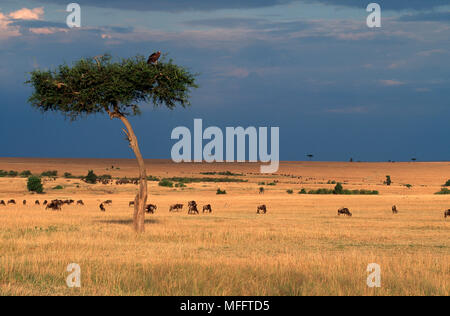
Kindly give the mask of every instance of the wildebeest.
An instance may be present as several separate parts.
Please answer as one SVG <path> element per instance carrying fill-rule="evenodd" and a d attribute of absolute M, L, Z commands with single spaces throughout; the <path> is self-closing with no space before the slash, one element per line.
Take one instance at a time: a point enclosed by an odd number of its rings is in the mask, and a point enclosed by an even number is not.
<path fill-rule="evenodd" d="M 351 217 L 352 215 L 352 214 L 349 210 L 348 208 L 342 208 L 338 210 L 338 215 L 339 217 L 342 213 L 342 215 Z"/>
<path fill-rule="evenodd" d="M 9 200 L 7 203 L 8 205 L 11 204 L 15 205 L 16 203 L 17 202 L 13 199 Z"/>
<path fill-rule="evenodd" d="M 203 213 L 207 212 L 208 213 L 212 213 L 212 209 L 210 204 L 206 204 L 208 205 L 204 205 L 203 208 Z"/>
<path fill-rule="evenodd" d="M 60 200 L 55 200 L 51 201 L 51 202 L 47 204 L 46 209 L 47 211 L 47 209 L 51 209 L 56 211 L 57 210 L 61 210 L 61 208 L 62 204 Z"/>
<path fill-rule="evenodd" d="M 136 205 L 135 204 L 135 202 L 134 201 L 130 201 L 129 203 L 129 207 Z"/>
<path fill-rule="evenodd" d="M 156 212 L 157 206 L 152 204 L 148 204 L 146 207 L 146 212 L 149 213 L 154 214 L 155 210 Z"/>
<path fill-rule="evenodd" d="M 112 200 L 107 200 L 102 203 L 106 205 L 112 204 Z"/>
<path fill-rule="evenodd" d="M 36 200 L 35 203 L 35 205 L 40 205 L 40 204 L 39 200 Z"/>
<path fill-rule="evenodd" d="M 100 210 L 103 212 L 107 211 L 106 210 L 102 202 L 99 206 Z"/>
<path fill-rule="evenodd" d="M 5 202 L 6 201 L 2 200 L 0 201 L 0 205 L 6 206 Z"/>
<path fill-rule="evenodd" d="M 264 192 L 265 191 L 263 187 L 260 187 L 259 190 L 259 194 L 263 194 Z"/>
<path fill-rule="evenodd" d="M 392 208 L 392 213 L 394 214 L 398 214 L 398 211 L 396 206 L 395 204 Z"/>
<path fill-rule="evenodd" d="M 47 203 L 47 200 L 44 200 L 43 205 L 47 205 L 48 201 Z"/>
<path fill-rule="evenodd" d="M 450 218 L 450 209 L 448 209 L 448 210 L 444 212 L 445 219 L 446 218 L 447 218 L 448 215 Z"/>
<path fill-rule="evenodd" d="M 257 214 L 260 214 L 261 211 L 262 213 L 265 214 L 267 213 L 267 210 L 266 205 L 262 204 L 264 205 L 259 205 L 257 208 Z"/>
<path fill-rule="evenodd" d="M 77 205 L 84 205 L 84 202 L 82 200 L 78 200 L 77 203 Z"/>
<path fill-rule="evenodd" d="M 177 212 L 182 210 L 183 208 L 183 204 L 173 204 L 175 205 L 171 205 L 169 209 L 169 212 L 175 211 Z"/>
<path fill-rule="evenodd" d="M 24 206 L 28 203 L 27 202 L 26 200 L 23 200 L 23 204 Z"/>
<path fill-rule="evenodd" d="M 197 205 L 195 201 L 190 201 L 188 204 L 189 209 L 188 210 L 188 214 L 199 214 L 197 207 Z"/>

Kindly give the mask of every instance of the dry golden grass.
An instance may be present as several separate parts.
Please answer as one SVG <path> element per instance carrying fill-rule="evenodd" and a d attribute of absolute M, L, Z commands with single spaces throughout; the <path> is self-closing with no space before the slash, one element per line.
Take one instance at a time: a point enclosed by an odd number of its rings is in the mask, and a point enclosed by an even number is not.
<path fill-rule="evenodd" d="M 148 173 L 157 176 L 197 176 L 204 171 L 221 171 L 244 172 L 249 183 L 196 183 L 182 189 L 158 187 L 156 182 L 149 182 L 149 202 L 159 205 L 156 214 L 147 216 L 146 234 L 136 236 L 131 227 L 132 208 L 127 207 L 136 191 L 136 186 L 96 185 L 90 186 L 78 180 L 58 179 L 45 184 L 46 195 L 32 195 L 26 192 L 25 178 L 0 178 L 0 199 L 16 199 L 18 206 L 0 207 L 0 295 L 450 295 L 450 219 L 444 220 L 443 212 L 450 207 L 450 196 L 433 195 L 450 176 L 450 163 L 360 163 L 283 163 L 277 176 L 259 175 L 257 165 L 227 164 L 171 164 L 164 161 L 148 161 Z M 0 170 L 30 170 L 36 174 L 50 169 L 84 176 L 90 168 L 97 173 L 131 177 L 138 173 L 133 160 L 50 160 L 1 158 Z M 333 187 L 325 183 L 329 180 L 345 182 L 344 188 L 380 190 L 380 196 L 325 196 L 295 194 L 302 188 Z M 168 213 L 168 206 L 174 203 L 185 203 L 195 199 L 199 205 L 212 203 L 213 214 L 192 216 L 182 213 Z M 32 206 L 35 199 L 44 200 L 53 198 L 84 199 L 86 207 L 64 206 L 62 212 L 45 211 L 43 206 Z M 81 266 L 81 289 L 69 289 L 66 285 L 66 266 L 74 262 Z M 378 263 L 381 267 L 382 288 L 372 289 L 366 285 L 368 263 Z M 347 206 L 354 213 L 352 218 L 337 217 L 337 208 Z M 265 186 L 266 194 L 258 194 L 258 182 L 279 180 L 276 186 Z M 105 214 L 98 210 L 99 203 L 107 199 L 114 201 Z M 268 206 L 268 215 L 256 215 L 256 206 L 263 203 Z M 389 173 L 395 183 L 390 188 L 381 184 Z M 400 213 L 394 217 L 390 211 L 393 204 L 398 206 Z M 215 195 L 218 187 L 227 190 L 228 195 Z M 51 190 L 58 184 L 64 186 L 64 190 Z M 28 200 L 28 206 L 21 206 L 22 199 Z M 286 189 L 293 189 L 295 193 L 288 196 Z M 106 170 L 112 165 L 121 169 Z M 414 185 L 410 190 L 402 184 Z"/>

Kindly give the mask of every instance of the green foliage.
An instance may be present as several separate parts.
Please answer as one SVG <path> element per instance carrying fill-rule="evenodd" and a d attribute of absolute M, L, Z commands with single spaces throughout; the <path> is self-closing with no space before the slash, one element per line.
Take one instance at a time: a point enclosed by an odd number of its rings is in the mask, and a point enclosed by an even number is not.
<path fill-rule="evenodd" d="M 9 171 L 0 170 L 0 177 L 16 177 L 20 174 L 16 171 L 14 171 L 12 170 L 8 172 Z"/>
<path fill-rule="evenodd" d="M 165 180 L 182 183 L 191 183 L 212 182 L 218 182 L 218 183 L 222 182 L 226 183 L 231 182 L 238 182 L 236 183 L 244 182 L 248 182 L 248 180 L 232 178 L 215 178 L 207 177 L 201 178 L 181 177 L 173 177 L 171 178 L 166 178 Z"/>
<path fill-rule="evenodd" d="M 89 170 L 87 175 L 84 180 L 87 183 L 91 184 L 95 184 L 97 182 L 97 178 L 98 178 L 96 174 L 92 171 L 94 170 Z"/>
<path fill-rule="evenodd" d="M 293 194 L 293 190 L 289 189 L 286 191 L 288 194 Z"/>
<path fill-rule="evenodd" d="M 268 186 L 274 186 L 277 184 L 274 182 L 270 182 L 272 183 L 267 183 Z"/>
<path fill-rule="evenodd" d="M 159 186 L 168 187 L 172 187 L 174 186 L 173 182 L 167 179 L 165 179 L 161 180 L 158 184 Z"/>
<path fill-rule="evenodd" d="M 336 181 L 334 180 L 330 180 L 326 183 L 329 184 L 336 184 Z"/>
<path fill-rule="evenodd" d="M 58 185 L 52 188 L 54 190 L 61 190 L 64 188 L 60 185 Z"/>
<path fill-rule="evenodd" d="M 31 171 L 27 170 L 25 170 L 21 172 L 20 175 L 21 177 L 26 178 L 32 175 Z"/>
<path fill-rule="evenodd" d="M 153 176 L 149 175 L 151 176 L 147 176 L 147 180 L 150 181 L 154 181 L 158 182 L 161 180 L 157 177 Z"/>
<path fill-rule="evenodd" d="M 69 178 L 67 179 L 73 178 L 73 175 L 71 173 L 67 172 L 64 173 L 64 178 Z"/>
<path fill-rule="evenodd" d="M 265 185 L 267 183 L 263 182 L 258 182 L 258 185 Z"/>
<path fill-rule="evenodd" d="M 27 181 L 27 188 L 29 192 L 43 193 L 43 186 L 41 180 L 41 178 L 36 176 L 30 176 Z"/>
<path fill-rule="evenodd" d="M 435 194 L 440 195 L 446 195 L 450 194 L 450 190 L 446 188 L 442 188 L 441 191 L 435 193 Z"/>
<path fill-rule="evenodd" d="M 218 195 L 222 195 L 227 194 L 226 190 L 222 190 L 219 188 L 218 187 L 216 194 Z"/>
<path fill-rule="evenodd" d="M 303 188 L 297 193 L 300 194 L 307 194 L 306 190 Z"/>
<path fill-rule="evenodd" d="M 409 189 L 413 188 L 412 187 L 412 185 L 410 184 L 405 184 L 404 186 L 408 188 Z"/>
<path fill-rule="evenodd" d="M 239 173 L 233 173 L 229 171 L 224 171 L 226 172 L 204 172 L 199 174 L 206 175 L 215 175 L 232 176 L 242 176 L 245 174 Z"/>
<path fill-rule="evenodd" d="M 42 172 L 41 175 L 43 177 L 57 177 L 58 172 L 56 171 L 44 171 L 46 172 Z"/>
<path fill-rule="evenodd" d="M 386 181 L 384 183 L 388 186 L 390 186 L 392 183 L 391 177 L 388 175 L 386 177 Z"/>
<path fill-rule="evenodd" d="M 446 186 L 450 186 L 450 179 L 448 180 L 447 181 L 444 185 L 444 186 L 448 187 Z"/>
<path fill-rule="evenodd" d="M 341 183 L 337 183 L 334 189 L 334 194 L 343 194 L 343 187 Z"/>
<path fill-rule="evenodd" d="M 28 102 L 43 112 L 57 111 L 62 113 L 73 120 L 86 115 L 98 113 L 119 112 L 125 115 L 136 115 L 141 112 L 137 104 L 152 102 L 154 106 L 165 106 L 172 109 L 177 105 L 184 107 L 190 105 L 188 98 L 192 88 L 196 88 L 195 79 L 196 75 L 192 74 L 186 69 L 173 63 L 171 59 L 166 63 L 163 57 L 157 65 L 148 65 L 145 56 L 138 56 L 124 59 L 114 62 L 110 55 L 106 54 L 96 59 L 92 58 L 82 59 L 76 62 L 71 66 L 64 64 L 52 70 L 45 70 L 37 69 L 31 72 L 29 80 L 25 82 L 35 88 Z"/>
<path fill-rule="evenodd" d="M 103 175 L 102 175 L 98 177 L 98 179 L 103 180 L 111 180 L 112 178 L 112 176 L 107 174 Z"/>
<path fill-rule="evenodd" d="M 183 188 L 187 186 L 183 183 L 178 183 L 174 185 L 176 186 L 175 187 Z"/>

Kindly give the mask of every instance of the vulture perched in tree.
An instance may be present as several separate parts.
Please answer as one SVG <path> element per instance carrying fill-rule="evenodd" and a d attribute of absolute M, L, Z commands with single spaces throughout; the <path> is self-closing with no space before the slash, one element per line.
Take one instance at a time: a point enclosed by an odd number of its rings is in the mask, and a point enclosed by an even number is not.
<path fill-rule="evenodd" d="M 161 53 L 159 50 L 158 52 L 154 53 L 153 54 L 149 56 L 147 63 L 150 64 L 157 64 L 159 57 L 160 59 Z"/>

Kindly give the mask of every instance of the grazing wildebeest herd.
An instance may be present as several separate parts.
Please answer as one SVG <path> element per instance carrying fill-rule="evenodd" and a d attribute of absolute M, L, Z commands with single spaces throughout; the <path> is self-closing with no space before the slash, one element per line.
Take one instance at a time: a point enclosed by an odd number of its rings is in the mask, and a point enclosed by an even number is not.
<path fill-rule="evenodd" d="M 42 203 L 45 206 L 45 210 L 49 210 L 61 211 L 63 205 L 71 205 L 76 203 L 77 206 L 85 206 L 83 200 L 76 201 L 72 199 L 61 200 L 59 199 L 54 199 L 49 202 L 45 199 Z M 199 214 L 197 203 L 193 200 L 188 202 L 188 214 L 193 215 Z M 179 212 L 183 210 L 183 204 L 179 203 L 177 204 L 173 204 L 169 206 L 169 212 Z M 348 208 L 344 207 L 338 209 L 337 214 L 339 216 L 341 215 L 351 217 L 353 215 Z M 157 206 L 153 204 L 147 204 L 144 211 L 149 214 L 154 214 L 157 209 Z M 113 200 L 105 200 L 98 205 L 101 212 L 106 212 L 106 206 L 112 204 Z M 267 206 L 263 204 L 257 206 L 256 214 L 267 214 Z M 15 199 L 10 199 L 5 202 L 5 200 L 0 200 L 0 206 L 16 205 L 17 204 Z M 202 209 L 203 213 L 212 213 L 212 208 L 211 204 L 205 204 Z M 392 209 L 392 214 L 398 214 L 399 212 L 397 206 L 393 204 Z M 450 217 L 450 209 L 444 211 L 444 218 Z M 39 200 L 35 200 L 34 204 L 40 207 L 41 202 Z M 129 201 L 129 207 L 130 207 L 135 205 L 135 201 Z M 27 207 L 27 200 L 23 200 L 22 205 Z"/>

